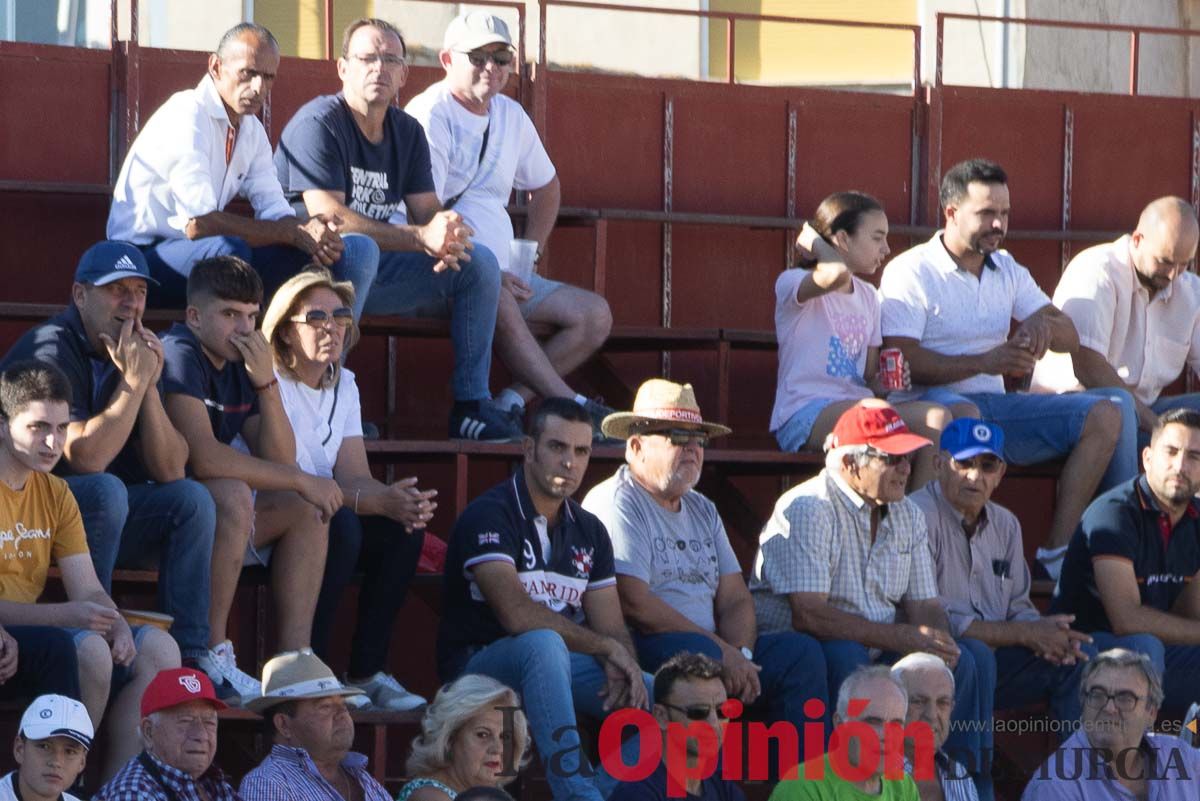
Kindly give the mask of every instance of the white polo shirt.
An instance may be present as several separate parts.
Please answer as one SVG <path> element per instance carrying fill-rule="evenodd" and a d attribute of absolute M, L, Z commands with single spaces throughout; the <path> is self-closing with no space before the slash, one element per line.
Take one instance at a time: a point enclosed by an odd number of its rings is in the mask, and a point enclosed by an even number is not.
<path fill-rule="evenodd" d="M 250 202 L 258 219 L 274 220 L 296 215 L 284 196 L 274 167 L 269 139 L 260 121 L 251 115 L 241 117 L 230 162 L 226 164 L 225 143 L 231 124 L 212 78 L 206 75 L 194 89 L 176 92 L 150 117 L 130 148 L 114 188 L 114 196 L 107 223 L 107 238 L 146 245 L 161 239 L 182 239 L 189 219 L 224 209 L 239 193 Z"/>
<path fill-rule="evenodd" d="M 1038 286 L 1028 271 L 1003 249 L 990 254 L 978 278 L 957 266 L 942 242 L 942 231 L 938 231 L 928 242 L 911 248 L 894 259 L 884 270 L 880 284 L 882 335 L 914 338 L 926 349 L 946 355 L 981 354 L 1007 341 L 1012 319 L 1022 321 L 1050 303 L 1050 299 Z M 945 389 L 961 393 L 1001 393 L 1005 392 L 1002 376 L 982 373 L 945 385 Z M 893 393 L 893 400 L 909 400 L 929 388 L 915 385 L 909 393 Z"/>
<path fill-rule="evenodd" d="M 1143 404 L 1153 404 L 1165 387 L 1177 379 L 1186 364 L 1200 371 L 1200 276 L 1184 271 L 1165 290 L 1159 291 L 1153 299 L 1138 279 L 1129 255 L 1130 236 L 1125 236 L 1113 242 L 1093 246 L 1075 256 L 1065 270 L 1054 293 L 1053 303 L 1073 320 L 1082 345 L 1102 355 Z M 1084 389 L 1074 374 L 1070 355 L 1050 352 L 1038 363 L 1031 386 L 1034 391 L 1059 393 Z"/>

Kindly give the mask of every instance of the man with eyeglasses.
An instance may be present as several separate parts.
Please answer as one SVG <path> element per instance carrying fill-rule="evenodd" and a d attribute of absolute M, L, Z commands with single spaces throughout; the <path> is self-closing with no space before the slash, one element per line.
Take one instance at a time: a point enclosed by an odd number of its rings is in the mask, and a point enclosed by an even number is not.
<path fill-rule="evenodd" d="M 654 700 L 652 712 L 662 733 L 662 761 L 651 775 L 638 782 L 621 783 L 607 801 L 670 801 L 668 771 L 673 767 L 677 770 L 684 766 L 667 764 L 670 752 L 668 743 L 682 736 L 680 729 L 686 730 L 694 724 L 704 724 L 711 728 L 713 747 L 706 753 L 698 737 L 687 736 L 684 741 L 687 767 L 692 770 L 699 764 L 715 759 L 723 739 L 723 724 L 727 718 L 722 706 L 727 699 L 720 662 L 702 654 L 682 652 L 665 661 L 654 674 Z M 683 785 L 687 798 L 702 801 L 744 801 L 744 793 L 735 782 L 720 778 L 718 768 L 711 777 L 703 778 L 677 776 L 676 782 Z"/>
<path fill-rule="evenodd" d="M 1049 700 L 1051 714 L 1067 732 L 1079 716 L 1079 682 L 1085 660 L 1096 652 L 1089 636 L 1072 629 L 1073 614 L 1041 615 L 1030 600 L 1031 574 L 1025 561 L 1020 523 L 1012 512 L 990 500 L 1007 468 L 1003 459 L 1004 433 L 998 424 L 971 418 L 955 419 L 942 434 L 935 466 L 939 478 L 909 497 L 924 512 L 940 593 L 954 636 L 980 641 L 990 648 L 975 652 L 981 667 L 992 656 L 985 668 L 996 675 L 996 706 L 1003 709 Z"/>
<path fill-rule="evenodd" d="M 396 314 L 449 318 L 454 358 L 452 381 L 453 403 L 448 426 L 450 438 L 496 441 L 518 440 L 523 432 L 510 417 L 491 402 L 488 384 L 500 286 L 499 268 L 490 249 L 472 242 L 473 231 L 458 211 L 443 209 L 435 190 L 428 146 L 420 124 L 391 104 L 408 77 L 405 42 L 399 30 L 385 19 L 361 18 L 347 25 L 337 66 L 342 91 L 317 97 L 302 106 L 284 128 L 275 156 L 275 169 L 288 198 L 299 211 L 337 217 L 346 231 L 369 235 L 382 250 L 378 273 L 369 291 L 356 287 L 356 295 L 368 314 Z"/>
<path fill-rule="evenodd" d="M 502 93 L 514 72 L 520 72 L 507 23 L 485 11 L 471 11 L 454 18 L 447 27 L 439 57 L 446 77 L 411 100 L 404 109 L 422 125 L 428 139 L 436 194 L 447 208 L 452 206 L 474 230 L 477 241 L 493 251 L 502 271 L 496 334 L 497 350 L 518 382 L 497 396 L 497 404 L 519 418 L 523 417 L 525 403 L 534 396 L 573 398 L 591 414 L 599 441 L 601 420 L 612 410 L 575 392 L 562 378 L 588 360 L 604 343 L 612 326 L 612 314 L 603 296 L 544 277 L 547 248 L 560 206 L 560 181 L 533 123 L 519 103 Z M 527 200 L 523 238 L 538 243 L 533 274 L 528 284 L 508 271 L 514 229 L 506 207 L 514 190 Z M 530 331 L 527 322 L 549 324 L 555 331 L 540 344 Z"/>
<path fill-rule="evenodd" d="M 942 659 L 931 654 L 917 652 L 903 657 L 891 667 L 891 675 L 905 687 L 909 699 L 905 721 L 907 730 L 920 732 L 920 728 L 912 725 L 928 726 L 933 736 L 932 764 L 917 765 L 916 760 L 927 758 L 924 753 L 918 755 L 917 738 L 909 736 L 904 737 L 905 772 L 913 777 L 922 801 L 978 801 L 978 793 L 968 771 L 942 750 L 950 731 L 950 718 L 954 703 L 954 676 Z"/>
<path fill-rule="evenodd" d="M 1069 546 L 1062 576 L 1051 604 L 1051 612 L 1074 615 L 1076 627 L 1092 635 L 1098 650 L 1121 647 L 1147 654 L 1163 677 L 1166 713 L 1179 718 L 1195 698 L 1200 681 L 1200 506 L 1195 497 L 1200 490 L 1200 412 L 1178 408 L 1161 415 L 1142 454 L 1146 473 L 1099 496 L 1087 509 Z"/>
<path fill-rule="evenodd" d="M 765 700 L 772 721 L 789 721 L 799 732 L 808 719 L 802 706 L 811 697 L 827 703 L 825 665 L 820 646 L 813 637 L 789 629 L 760 635 L 756 629 L 753 602 L 715 503 L 694 489 L 701 476 L 708 439 L 730 433 L 728 426 L 703 420 L 691 385 L 650 378 L 639 387 L 632 411 L 610 414 L 602 423 L 603 434 L 626 441 L 625 465 L 589 492 L 582 506 L 602 519 L 612 538 L 618 589 L 624 614 L 631 625 L 641 666 L 651 672 L 680 650 L 705 654 L 720 663 L 727 693 L 746 704 Z"/>
<path fill-rule="evenodd" d="M 185 306 L 187 276 L 196 261 L 221 255 L 235 255 L 251 263 L 260 274 L 270 294 L 289 277 L 314 261 L 330 269 L 339 280 L 349 280 L 364 298 L 378 268 L 379 249 L 367 236 L 343 236 L 342 220 L 335 215 L 296 213 L 285 199 L 271 161 L 271 144 L 258 116 L 266 104 L 280 65 L 279 45 L 267 27 L 244 21 L 226 31 L 207 62 L 207 73 L 195 88 L 174 93 L 145 123 L 130 147 L 115 185 L 106 234 L 110 240 L 130 241 L 142 249 L 156 283 L 150 287 L 150 305 L 177 308 Z M 252 217 L 225 210 L 239 195 L 250 202 Z"/>
<path fill-rule="evenodd" d="M 849 674 L 862 665 L 921 651 L 936 654 L 953 670 L 956 685 L 954 719 L 958 721 L 989 721 L 993 712 L 994 672 L 986 668 L 991 656 L 985 644 L 968 638 L 956 643 L 939 597 L 923 513 L 905 494 L 913 452 L 932 443 L 910 432 L 896 411 L 884 401 L 867 398 L 842 414 L 827 441 L 826 467 L 818 475 L 783 494 L 761 534 L 750 587 L 760 633 L 798 630 L 820 639 L 828 671 L 828 688 L 831 696 Z M 981 799 L 992 799 L 991 779 L 982 757 L 990 750 L 990 729 L 977 725 L 958 726 L 946 747 L 973 772 Z"/>
<path fill-rule="evenodd" d="M 1161 675 L 1148 657 L 1122 648 L 1104 651 L 1088 663 L 1083 672 L 1081 695 L 1083 706 L 1079 727 L 1035 773 L 1022 794 L 1022 801 L 1146 801 L 1193 801 L 1200 796 L 1200 752 L 1176 736 L 1152 732 L 1164 696 Z"/>

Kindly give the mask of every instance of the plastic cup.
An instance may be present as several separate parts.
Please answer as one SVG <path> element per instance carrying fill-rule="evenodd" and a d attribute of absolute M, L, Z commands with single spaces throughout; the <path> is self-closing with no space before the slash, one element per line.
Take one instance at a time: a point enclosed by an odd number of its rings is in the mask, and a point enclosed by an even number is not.
<path fill-rule="evenodd" d="M 506 271 L 513 275 L 528 285 L 532 277 L 538 250 L 538 242 L 534 240 L 520 239 L 513 239 L 510 244 L 509 262 Z"/>

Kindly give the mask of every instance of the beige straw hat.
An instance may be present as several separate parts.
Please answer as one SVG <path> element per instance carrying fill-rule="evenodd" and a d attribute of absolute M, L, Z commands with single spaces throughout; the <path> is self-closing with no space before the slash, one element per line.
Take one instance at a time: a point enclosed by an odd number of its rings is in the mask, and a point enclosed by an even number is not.
<path fill-rule="evenodd" d="M 264 667 L 262 677 L 263 694 L 244 703 L 245 708 L 261 713 L 273 706 L 291 700 L 340 696 L 351 696 L 363 694 L 361 690 L 343 685 L 336 677 L 332 670 L 309 649 L 283 653 L 269 660 Z"/>
<path fill-rule="evenodd" d="M 705 422 L 702 418 L 692 386 L 688 384 L 679 384 L 663 379 L 654 378 L 646 381 L 639 388 L 631 412 L 620 412 L 609 415 L 602 421 L 602 431 L 606 436 L 623 439 L 653 428 L 661 428 L 663 423 L 698 424 L 711 438 L 731 433 L 731 428 L 717 423 Z"/>

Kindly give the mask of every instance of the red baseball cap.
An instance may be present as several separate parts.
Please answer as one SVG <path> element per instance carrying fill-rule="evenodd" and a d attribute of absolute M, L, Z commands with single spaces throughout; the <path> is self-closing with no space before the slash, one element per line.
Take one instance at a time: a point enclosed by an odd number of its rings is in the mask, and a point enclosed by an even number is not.
<path fill-rule="evenodd" d="M 867 445 L 883 452 L 894 455 L 903 455 L 932 444 L 930 440 L 912 433 L 892 406 L 880 402 L 869 404 L 860 402 L 843 413 L 836 423 L 831 435 L 831 447 L 840 447 L 856 445 Z"/>
<path fill-rule="evenodd" d="M 147 686 L 143 693 L 140 710 L 142 719 L 155 712 L 197 700 L 210 702 L 216 709 L 225 709 L 227 705 L 217 698 L 213 685 L 204 671 L 192 668 L 175 668 L 160 671 Z"/>

